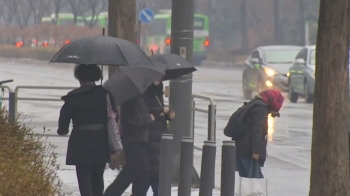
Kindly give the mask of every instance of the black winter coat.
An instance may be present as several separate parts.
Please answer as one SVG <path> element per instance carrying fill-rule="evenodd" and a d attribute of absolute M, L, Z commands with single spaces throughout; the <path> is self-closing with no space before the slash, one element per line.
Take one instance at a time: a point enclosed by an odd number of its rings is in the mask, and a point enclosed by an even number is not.
<path fill-rule="evenodd" d="M 244 118 L 244 122 L 247 127 L 247 133 L 236 141 L 236 154 L 237 158 L 251 158 L 253 154 L 259 154 L 259 164 L 263 167 L 265 162 L 267 153 L 266 152 L 267 143 L 268 125 L 268 116 L 269 110 L 268 112 L 267 105 L 260 99 L 256 99 L 252 102 L 261 102 L 249 110 Z"/>
<path fill-rule="evenodd" d="M 150 86 L 143 96 L 149 110 L 149 113 L 153 115 L 155 119 L 150 128 L 149 141 L 148 149 L 150 165 L 151 173 L 151 181 L 158 181 L 159 175 L 160 151 L 160 146 L 162 134 L 166 133 L 168 132 L 167 125 L 167 120 L 171 120 L 167 116 L 163 114 L 164 103 L 163 94 L 163 85 L 161 84 L 159 85 L 154 85 Z"/>
<path fill-rule="evenodd" d="M 120 106 L 120 124 L 121 136 L 122 142 L 148 142 L 149 136 L 149 128 L 152 122 L 150 114 L 148 113 L 148 109 L 142 96 L 140 96 L 129 100 Z"/>
<path fill-rule="evenodd" d="M 107 100 L 106 102 L 107 91 L 100 86 L 86 85 L 88 86 L 83 86 L 72 91 L 62 98 L 65 102 L 60 111 L 58 134 L 68 134 L 70 121 L 72 120 L 73 125 L 73 129 L 69 139 L 67 152 L 66 163 L 68 165 L 91 164 L 106 164 L 109 160 L 109 151 L 107 126 Z"/>

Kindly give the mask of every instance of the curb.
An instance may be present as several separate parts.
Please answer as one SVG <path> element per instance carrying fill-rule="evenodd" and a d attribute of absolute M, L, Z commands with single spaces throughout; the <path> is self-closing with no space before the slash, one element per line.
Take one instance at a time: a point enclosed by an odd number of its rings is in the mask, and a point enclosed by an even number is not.
<path fill-rule="evenodd" d="M 228 62 L 224 62 L 210 61 L 204 60 L 206 61 L 202 61 L 200 66 L 205 67 L 213 67 L 230 68 L 236 68 L 243 69 L 244 63 L 245 62 L 232 62 L 234 63 Z"/>

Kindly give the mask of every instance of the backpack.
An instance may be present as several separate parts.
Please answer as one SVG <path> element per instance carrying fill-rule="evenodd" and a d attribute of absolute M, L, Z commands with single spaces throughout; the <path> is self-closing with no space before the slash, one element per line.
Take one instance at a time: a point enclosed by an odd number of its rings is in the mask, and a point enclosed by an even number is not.
<path fill-rule="evenodd" d="M 245 123 L 244 122 L 244 118 L 248 111 L 255 106 L 260 105 L 260 104 L 254 101 L 249 101 L 251 102 L 244 102 L 243 106 L 242 106 L 235 111 L 231 116 L 228 122 L 228 123 L 224 129 L 224 133 L 227 137 L 231 137 L 233 141 L 234 140 L 237 140 L 243 136 L 244 136 L 247 130 L 247 127 Z"/>

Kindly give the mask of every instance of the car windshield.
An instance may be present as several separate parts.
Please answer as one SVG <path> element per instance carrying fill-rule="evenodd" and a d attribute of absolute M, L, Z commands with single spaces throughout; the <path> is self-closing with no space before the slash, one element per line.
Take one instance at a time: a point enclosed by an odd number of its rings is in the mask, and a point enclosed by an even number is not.
<path fill-rule="evenodd" d="M 281 49 L 277 50 L 265 50 L 264 54 L 264 58 L 266 62 L 271 64 L 286 63 L 292 63 L 295 59 L 296 55 L 299 53 L 300 49 Z"/>
<path fill-rule="evenodd" d="M 311 65 L 315 65 L 315 60 L 316 62 L 315 56 L 316 58 L 315 54 L 316 56 L 316 51 L 315 50 L 311 50 L 310 52 L 310 56 L 309 63 Z"/>

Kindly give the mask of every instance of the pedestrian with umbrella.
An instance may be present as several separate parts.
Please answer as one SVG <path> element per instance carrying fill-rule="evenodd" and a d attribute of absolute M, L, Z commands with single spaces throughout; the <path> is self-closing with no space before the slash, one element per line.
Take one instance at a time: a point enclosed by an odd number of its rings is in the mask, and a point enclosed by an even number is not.
<path fill-rule="evenodd" d="M 70 122 L 72 119 L 73 127 L 68 143 L 66 162 L 67 165 L 76 165 L 76 173 L 78 180 L 79 188 L 81 196 L 102 196 L 104 189 L 104 181 L 103 176 L 106 164 L 110 159 L 110 153 L 107 126 L 107 95 L 111 101 L 111 107 L 115 110 L 113 99 L 108 92 L 101 86 L 95 85 L 95 82 L 101 80 L 102 76 L 102 70 L 96 65 L 89 65 L 82 64 L 76 65 L 74 73 L 75 77 L 80 83 L 80 87 L 71 91 L 65 96 L 62 97 L 64 104 L 61 109 L 59 118 L 57 134 L 63 136 L 68 135 Z"/>
<path fill-rule="evenodd" d="M 163 95 L 163 83 L 160 81 L 156 81 L 146 91 L 143 96 L 145 101 L 148 108 L 149 113 L 153 115 L 155 119 L 150 127 L 148 146 L 148 152 L 150 167 L 150 186 L 153 190 L 154 196 L 158 196 L 159 173 L 160 155 L 160 147 L 162 134 L 169 132 L 167 126 L 167 121 L 173 120 L 175 117 L 175 112 L 167 107 L 165 107 Z M 133 188 L 133 195 L 135 193 Z"/>
<path fill-rule="evenodd" d="M 63 46 L 53 57 L 50 62 L 53 63 L 62 63 L 85 64 L 108 65 L 116 66 L 123 65 L 123 66 L 130 65 L 134 66 L 141 65 L 152 65 L 152 63 L 144 51 L 139 48 L 136 44 L 123 39 L 117 38 L 112 37 L 104 35 L 100 35 L 98 36 L 93 36 L 79 39 L 75 40 L 70 43 Z"/>
<path fill-rule="evenodd" d="M 185 59 L 178 55 L 174 54 L 157 54 L 159 55 L 154 55 L 150 57 L 151 60 L 153 64 L 157 64 L 159 66 L 164 66 L 166 70 L 165 72 L 166 74 L 162 80 L 170 80 L 178 78 L 182 76 L 193 72 L 198 70 L 192 65 L 192 64 Z"/>
<path fill-rule="evenodd" d="M 167 121 L 172 121 L 175 117 L 175 111 L 168 108 L 170 107 L 165 107 L 163 95 L 163 81 L 178 78 L 186 74 L 196 71 L 192 64 L 180 56 L 173 54 L 163 54 L 159 55 L 155 55 L 150 57 L 154 65 L 159 66 L 164 68 L 166 75 L 159 81 L 154 82 L 147 90 L 144 94 L 144 99 L 149 109 L 149 113 L 153 115 L 155 119 L 150 127 L 149 139 L 148 144 L 148 153 L 150 165 L 150 186 L 154 194 L 154 196 L 158 196 L 159 173 L 160 153 L 160 148 L 161 138 L 162 134 L 168 132 Z M 133 188 L 133 195 L 135 193 Z"/>
<path fill-rule="evenodd" d="M 149 86 L 156 81 L 158 81 L 165 75 L 164 68 L 156 66 L 127 66 L 125 67 L 121 67 L 120 71 L 115 74 L 103 85 L 113 96 L 116 105 L 120 105 L 120 124 L 121 136 L 123 144 L 126 164 L 112 184 L 105 191 L 104 196 L 121 196 L 131 183 L 133 184 L 133 194 L 136 196 L 146 196 L 149 186 L 149 164 L 147 146 L 148 148 L 149 134 L 149 130 L 151 123 L 156 119 L 153 115 L 149 113 L 147 106 L 142 96 Z"/>

